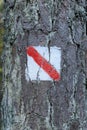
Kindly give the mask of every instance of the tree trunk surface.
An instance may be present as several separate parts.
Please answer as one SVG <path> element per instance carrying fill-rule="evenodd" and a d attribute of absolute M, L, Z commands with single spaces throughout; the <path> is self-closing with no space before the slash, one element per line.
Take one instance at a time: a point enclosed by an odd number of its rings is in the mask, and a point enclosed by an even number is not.
<path fill-rule="evenodd" d="M 4 3 L 5 10 L 4 12 L 5 18 L 4 16 L 5 30 L 4 42 L 3 61 L 3 88 L 2 111 L 2 130 L 87 130 L 87 35 L 87 31 L 86 14 L 87 12 L 85 0 L 40 0 L 6 0 Z M 61 77 L 60 81 L 35 81 L 35 82 L 26 80 L 25 71 L 27 64 L 27 60 L 26 47 L 31 46 L 45 46 L 49 48 L 53 46 L 60 47 L 62 55 L 61 56 Z"/>

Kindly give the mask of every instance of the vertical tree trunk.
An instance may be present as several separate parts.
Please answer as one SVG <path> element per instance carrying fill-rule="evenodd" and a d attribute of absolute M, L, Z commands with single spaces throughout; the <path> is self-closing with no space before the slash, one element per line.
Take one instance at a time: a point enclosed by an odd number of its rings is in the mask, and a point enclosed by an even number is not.
<path fill-rule="evenodd" d="M 3 122 L 2 126 L 2 130 L 87 130 L 87 110 L 86 112 L 87 105 L 86 100 L 87 78 L 86 80 L 87 72 L 87 59 L 86 61 L 87 53 L 87 47 L 86 40 L 87 42 L 86 31 L 86 17 L 85 4 L 85 0 L 60 0 L 62 1 L 56 0 L 5 0 L 5 31 L 6 29 L 4 40 L 3 65 L 3 89 L 2 112 L 2 118 Z M 61 78 L 59 82 L 41 81 L 40 82 L 36 81 L 34 82 L 30 80 L 29 83 L 26 79 L 25 74 L 25 70 L 27 65 L 27 61 L 26 48 L 31 45 L 36 46 L 38 45 L 43 46 L 55 46 L 60 47 L 62 51 L 61 62 Z"/>

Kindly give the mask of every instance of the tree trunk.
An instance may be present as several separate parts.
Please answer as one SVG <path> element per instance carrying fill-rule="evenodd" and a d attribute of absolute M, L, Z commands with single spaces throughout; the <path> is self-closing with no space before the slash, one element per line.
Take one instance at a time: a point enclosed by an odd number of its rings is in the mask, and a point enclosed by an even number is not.
<path fill-rule="evenodd" d="M 3 122 L 2 126 L 2 130 L 87 130 L 87 95 L 86 97 L 87 89 L 87 36 L 86 14 L 87 12 L 85 0 L 60 0 L 62 1 L 56 0 L 6 0 L 4 4 L 5 8 L 5 33 L 4 40 L 3 63 L 3 88 L 2 111 L 2 118 Z M 26 48 L 29 46 L 45 46 L 49 48 L 53 46 L 60 47 L 62 55 L 61 56 L 61 76 L 60 81 L 39 81 L 26 80 L 25 72 L 27 64 L 27 59 Z"/>

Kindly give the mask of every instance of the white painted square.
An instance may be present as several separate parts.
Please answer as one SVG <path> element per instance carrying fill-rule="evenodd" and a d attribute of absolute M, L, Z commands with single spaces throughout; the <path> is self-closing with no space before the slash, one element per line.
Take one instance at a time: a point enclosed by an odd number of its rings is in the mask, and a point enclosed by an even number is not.
<path fill-rule="evenodd" d="M 25 72 L 26 79 L 27 81 L 32 80 L 36 80 L 49 81 L 53 80 L 41 67 L 37 64 L 31 56 L 27 55 L 27 64 Z M 58 72 L 60 75 L 61 65 L 61 49 L 55 46 L 50 47 L 50 54 L 49 51 L 48 47 L 36 46 L 32 46 L 39 52 L 37 53 L 41 53 L 39 54 L 44 57 L 48 62 L 49 60 L 49 62 Z"/>

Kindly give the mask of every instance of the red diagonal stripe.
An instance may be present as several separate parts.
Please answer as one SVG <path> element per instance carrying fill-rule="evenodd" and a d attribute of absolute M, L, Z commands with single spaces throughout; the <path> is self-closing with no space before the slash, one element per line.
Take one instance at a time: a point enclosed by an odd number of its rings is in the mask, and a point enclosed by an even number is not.
<path fill-rule="evenodd" d="M 46 59 L 42 57 L 34 47 L 31 46 L 27 48 L 27 54 L 32 57 L 37 64 L 42 68 L 43 68 L 44 71 L 47 72 L 48 75 L 54 80 L 59 80 L 60 79 L 60 75 L 56 70 Z"/>

